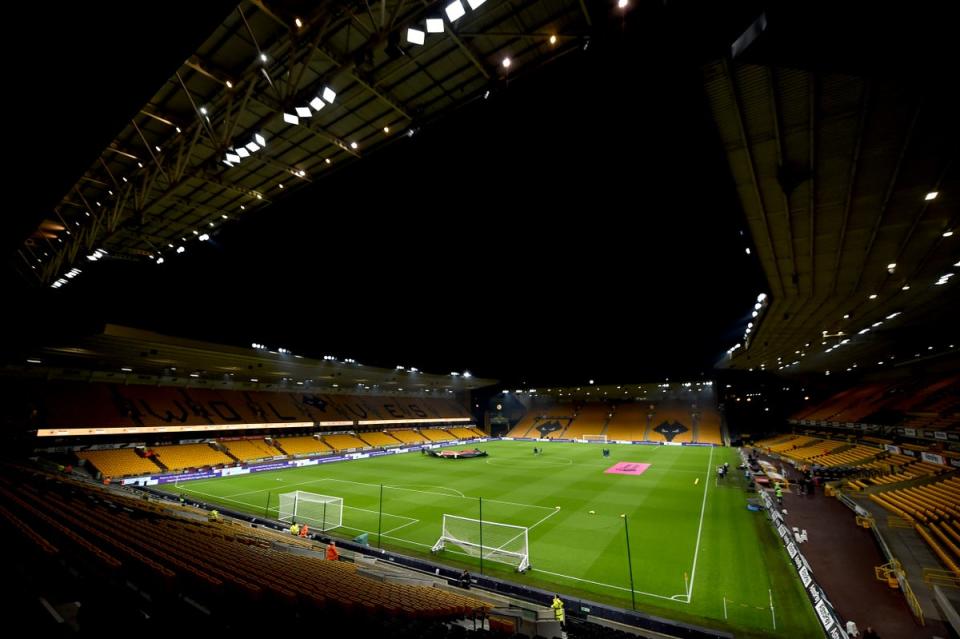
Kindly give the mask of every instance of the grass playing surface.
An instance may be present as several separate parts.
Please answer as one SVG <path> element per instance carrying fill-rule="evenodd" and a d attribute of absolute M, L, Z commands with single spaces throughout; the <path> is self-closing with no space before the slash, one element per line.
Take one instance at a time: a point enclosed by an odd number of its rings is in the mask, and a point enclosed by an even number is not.
<path fill-rule="evenodd" d="M 483 520 L 528 527 L 531 570 L 519 575 L 508 566 L 484 560 L 484 573 L 630 608 L 631 601 L 624 518 L 628 518 L 635 595 L 637 610 L 736 632 L 740 636 L 820 636 L 819 624 L 786 555 L 762 513 L 747 511 L 743 479 L 735 471 L 719 482 L 714 468 L 725 461 L 735 468 L 740 462 L 734 448 L 609 445 L 611 458 L 601 457 L 602 446 L 567 443 L 538 443 L 545 453 L 533 456 L 533 443 L 504 441 L 480 444 L 490 457 L 459 460 L 439 459 L 412 453 L 164 486 L 228 508 L 263 516 L 269 499 L 269 517 L 277 518 L 278 494 L 298 490 L 344 498 L 343 527 L 331 533 L 349 538 L 368 531 L 370 545 L 376 546 L 382 482 L 382 545 L 388 549 L 427 556 L 440 535 L 443 513 L 479 519 L 482 496 Z M 432 558 L 478 572 L 479 561 L 450 547 Z M 642 474 L 611 474 L 603 472 L 619 462 L 651 464 Z"/>

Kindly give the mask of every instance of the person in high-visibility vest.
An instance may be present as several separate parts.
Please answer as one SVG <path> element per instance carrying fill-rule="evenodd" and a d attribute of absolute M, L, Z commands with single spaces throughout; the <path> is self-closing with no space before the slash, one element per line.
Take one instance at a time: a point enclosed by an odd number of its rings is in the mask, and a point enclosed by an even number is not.
<path fill-rule="evenodd" d="M 555 618 L 560 624 L 562 629 L 564 629 L 565 614 L 564 613 L 564 605 L 558 594 L 556 594 L 550 607 L 554 610 Z"/>
<path fill-rule="evenodd" d="M 308 524 L 304 523 L 300 528 L 299 535 L 302 539 L 308 537 L 309 533 L 309 528 Z"/>
<path fill-rule="evenodd" d="M 300 528 L 298 524 L 294 521 L 290 527 L 290 533 L 295 536 L 299 535 Z"/>
<path fill-rule="evenodd" d="M 783 501 L 782 497 L 783 497 L 782 487 L 779 483 L 775 483 L 775 495 L 777 499 L 779 505 L 782 505 Z"/>
<path fill-rule="evenodd" d="M 339 561 L 339 554 L 337 549 L 333 540 L 331 540 L 326 548 L 326 559 L 330 561 Z"/>

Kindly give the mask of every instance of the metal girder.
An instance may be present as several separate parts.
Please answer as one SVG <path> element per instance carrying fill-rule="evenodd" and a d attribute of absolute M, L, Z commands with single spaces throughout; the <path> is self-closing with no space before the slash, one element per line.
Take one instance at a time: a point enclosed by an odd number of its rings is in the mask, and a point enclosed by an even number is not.
<path fill-rule="evenodd" d="M 176 71 L 176 77 L 194 112 L 200 122 L 200 126 L 204 128 L 212 141 L 216 142 L 216 134 L 212 127 L 211 121 L 200 109 L 197 105 L 192 95 L 186 85 L 179 71 Z"/>
<path fill-rule="evenodd" d="M 116 179 L 101 155 L 98 159 L 99 162 L 105 171 L 116 189 L 119 190 L 120 186 Z"/>
<path fill-rule="evenodd" d="M 756 204 L 759 210 L 763 227 L 769 248 L 776 277 L 776 284 L 781 296 L 785 289 L 779 267 L 776 250 L 771 233 L 764 204 L 761 195 L 749 139 L 747 136 L 734 73 L 729 61 L 725 58 L 722 63 L 728 80 L 728 87 L 734 102 L 734 110 L 736 117 L 739 135 L 747 161 L 750 173 L 753 193 L 756 197 Z"/>
<path fill-rule="evenodd" d="M 924 199 L 918 208 L 917 213 L 912 222 L 910 227 L 898 248 L 894 261 L 899 262 L 902 256 L 913 236 L 919 223 L 929 206 L 929 201 Z M 942 182 L 949 171 L 953 159 L 947 161 L 943 169 L 931 186 L 931 190 L 938 191 L 941 187 Z"/>
<path fill-rule="evenodd" d="M 778 87 L 774 72 L 771 68 L 767 67 L 770 107 L 774 130 L 774 137 L 778 162 L 781 167 L 785 166 L 783 149 L 780 131 L 780 115 L 776 98 Z M 788 239 L 787 247 L 792 268 L 791 277 L 792 284 L 794 276 L 798 276 L 797 266 L 794 254 L 793 237 L 790 204 L 790 197 L 781 186 L 782 201 L 784 208 L 784 216 Z M 796 283 L 796 292 L 799 298 L 799 279 Z"/>
<path fill-rule="evenodd" d="M 887 185 L 882 203 L 872 230 L 857 278 L 854 290 L 858 290 L 864 272 L 875 241 L 884 218 L 898 178 L 908 148 L 912 139 L 914 130 L 922 108 L 922 102 L 919 102 L 914 112 L 900 148 L 895 166 Z"/>
<path fill-rule="evenodd" d="M 82 175 L 78 181 L 82 181 L 91 182 L 100 186 L 105 187 L 109 186 L 107 183 L 85 175 Z"/>
<path fill-rule="evenodd" d="M 497 69 L 484 63 L 484 57 L 448 25 L 443 47 L 434 51 L 446 54 L 460 50 L 467 63 L 446 76 L 444 59 L 411 55 L 399 64 L 382 63 L 367 72 L 364 60 L 392 34 L 413 21 L 442 10 L 436 2 L 383 1 L 379 8 L 357 1 L 354 11 L 338 1 L 318 4 L 300 27 L 295 29 L 282 4 L 275 11 L 262 0 L 250 0 L 261 13 L 283 28 L 271 26 L 256 34 L 262 25 L 247 19 L 249 7 L 239 8 L 225 19 L 222 34 L 209 38 L 203 49 L 218 51 L 229 43 L 249 39 L 257 51 L 269 54 L 271 63 L 217 54 L 207 63 L 196 54 L 183 64 L 191 71 L 176 70 L 172 79 L 173 89 L 166 84 L 141 111 L 144 117 L 178 130 L 179 138 L 161 128 L 159 138 L 145 120 L 129 122 L 82 179 L 91 185 L 78 184 L 61 202 L 61 206 L 84 206 L 93 219 L 80 230 L 69 224 L 72 234 L 57 254 L 57 268 L 97 242 L 116 242 L 120 232 L 137 235 L 136 225 L 159 211 L 169 211 L 168 200 L 192 192 L 211 201 L 236 203 L 233 193 L 269 204 L 259 192 L 228 180 L 218 163 L 238 130 L 255 131 L 298 101 L 305 104 L 318 87 L 336 81 L 338 76 L 351 79 L 337 92 L 348 97 L 331 116 L 354 132 L 384 117 L 392 127 L 398 117 L 408 121 L 437 116 L 449 105 L 465 98 L 450 87 L 475 89 L 478 84 L 496 76 Z M 430 113 L 420 113 L 392 95 L 386 79 L 395 75 L 410 70 L 403 81 L 418 73 L 424 73 L 421 106 L 428 105 Z M 263 154 L 251 156 L 252 171 L 241 174 L 242 183 L 265 185 L 275 179 L 273 168 L 309 182 L 313 176 L 297 176 L 298 169 Z M 353 138 L 333 135 L 315 118 L 303 127 L 308 134 L 353 157 L 361 157 L 346 141 Z M 288 144 L 293 158 L 302 150 L 305 158 L 317 148 L 325 153 L 328 149 L 276 131 L 279 150 Z M 182 104 L 176 83 L 194 113 L 168 118 L 161 112 L 167 105 Z M 345 28 L 363 36 L 364 42 L 348 44 L 344 53 L 336 52 Z M 510 33 L 499 37 L 513 37 L 525 44 L 542 47 L 543 36 Z M 527 30 L 517 16 L 506 10 L 506 16 L 493 18 L 491 28 L 515 18 L 523 32 Z M 150 159 L 121 149 L 125 146 L 135 148 L 137 139 L 146 147 Z M 225 87 L 229 77 L 231 91 L 214 88 L 207 96 L 207 83 L 196 73 Z M 128 173 L 129 162 L 104 156 L 107 150 L 141 164 Z M 308 86 L 301 86 L 305 77 L 315 75 L 318 66 L 333 66 L 318 73 Z M 214 61 L 242 71 L 218 72 Z M 575 5 L 566 6 L 558 15 L 577 15 Z M 105 200 L 100 191 L 110 188 L 119 194 Z M 87 199 L 102 199 L 106 207 L 91 207 Z M 251 104 L 265 105 L 270 113 L 265 116 Z M 278 79 L 261 78 L 264 70 L 270 70 Z M 150 227 L 164 229 L 164 220 L 156 220 Z M 116 246 L 129 247 L 131 242 L 124 237 Z M 323 65 L 313 63 L 318 55 L 327 59 Z M 288 78 L 279 79 L 278 68 L 288 72 Z M 245 120 L 252 120 L 256 127 L 242 127 Z M 155 154 L 152 139 L 164 150 Z M 210 117 L 200 112 L 201 105 L 209 109 Z M 49 278 L 57 277 L 56 268 L 50 268 Z M 536 2 L 528 2 L 519 9 L 525 11 Z M 376 101 L 387 107 L 383 111 L 375 106 Z M 268 91 L 267 85 L 286 90 Z M 370 145 L 381 146 L 382 142 L 374 139 Z"/>
<path fill-rule="evenodd" d="M 224 120 L 224 124 L 226 125 L 223 140 L 223 145 L 228 146 L 233 137 L 234 132 L 239 122 L 241 114 L 245 112 L 249 101 L 255 87 L 255 83 L 251 82 L 248 85 L 242 101 L 238 108 L 234 112 L 234 117 L 229 119 L 229 107 L 233 102 L 232 100 L 228 101 L 228 107 L 227 116 Z"/>
<path fill-rule="evenodd" d="M 216 186 L 222 190 L 230 190 L 247 196 L 256 197 L 257 193 L 228 184 L 213 176 L 203 175 L 202 164 L 188 171 L 193 151 L 199 141 L 200 131 L 204 130 L 216 145 L 216 135 L 211 128 L 212 124 L 209 118 L 203 117 L 192 95 L 178 71 L 175 75 L 197 115 L 200 125 L 195 131 L 185 154 L 182 141 L 178 155 L 178 160 L 174 180 L 167 174 L 160 160 L 154 153 L 135 121 L 131 123 L 153 160 L 152 169 L 147 169 L 141 175 L 142 190 L 135 192 L 134 204 L 136 213 L 144 214 L 150 209 L 162 203 L 185 179 L 196 178 L 202 181 Z M 157 178 L 161 174 L 167 179 L 167 189 L 155 199 L 149 197 Z M 119 227 L 123 207 L 114 207 L 110 221 L 111 232 Z M 97 217 L 86 236 L 90 242 L 98 234 L 101 227 L 100 212 L 96 211 Z M 249 81 L 248 96 L 254 87 L 258 64 L 254 63 L 247 70 L 246 76 L 255 76 Z M 188 61 L 187 66 L 209 77 L 217 78 L 194 60 Z M 112 151 L 134 160 L 139 160 L 138 156 L 113 148 L 107 147 Z M 148 111 L 143 111 L 146 116 L 172 125 L 172 122 Z M 77 191 L 88 210 L 96 210 L 86 202 L 81 193 Z M 281 163 L 266 159 L 266 163 L 281 167 Z M 338 146 L 350 151 L 341 141 Z M 95 181 L 99 186 L 107 187 L 105 183 Z M 50 272 L 50 277 L 57 275 L 55 269 Z M 293 172 L 293 167 L 283 167 L 284 169 Z"/>
<path fill-rule="evenodd" d="M 816 186 L 816 130 L 817 88 L 818 84 L 816 74 L 811 73 L 808 80 L 809 102 L 808 109 L 809 125 L 808 129 L 809 145 L 809 216 L 809 235 L 810 239 L 809 262 L 811 277 L 811 284 L 810 297 L 813 298 L 816 293 L 816 273 L 814 267 L 814 260 L 816 241 L 816 199 L 817 195 Z"/>
<path fill-rule="evenodd" d="M 481 37 L 485 38 L 496 39 L 527 40 L 538 42 L 549 41 L 549 37 L 556 37 L 557 41 L 561 41 L 580 40 L 581 36 L 566 35 L 558 33 L 515 32 L 482 32 L 478 33 L 466 32 L 458 32 L 460 38 L 468 39 Z"/>
<path fill-rule="evenodd" d="M 190 141 L 189 145 L 181 144 L 177 156 L 177 161 L 174 168 L 174 181 L 179 182 L 183 179 L 185 171 L 190 164 L 190 161 L 193 156 L 193 152 L 199 142 L 202 128 L 197 126 Z"/>
<path fill-rule="evenodd" d="M 408 109 L 402 105 L 395 99 L 374 87 L 372 82 L 361 75 L 360 71 L 355 71 L 350 74 L 352 79 L 401 116 L 406 119 L 411 121 L 415 118 L 408 113 Z"/>
<path fill-rule="evenodd" d="M 451 30 L 450 35 L 451 38 L 464 54 L 474 65 L 488 81 L 494 74 L 494 72 L 481 62 L 478 58 L 472 47 L 466 43 Z"/>
<path fill-rule="evenodd" d="M 408 120 L 414 120 L 409 113 L 409 109 L 385 91 L 375 88 L 374 83 L 360 71 L 356 69 L 356 63 L 345 63 L 340 55 L 317 43 L 311 44 L 311 54 L 319 53 L 339 68 L 337 72 L 345 74 L 392 109 Z M 315 90 L 305 91 L 300 92 L 291 102 L 305 102 L 306 98 L 310 97 Z M 371 42 L 370 46 L 375 46 L 379 42 Z M 313 84 L 324 84 L 321 82 Z"/>
<path fill-rule="evenodd" d="M 300 64 L 297 74 L 289 73 L 288 78 L 287 90 L 285 95 L 289 95 L 299 90 L 303 76 L 312 63 L 314 54 L 319 51 L 319 47 L 324 37 L 327 33 L 327 29 L 332 19 L 332 17 L 327 23 L 324 28 L 317 29 L 316 35 L 307 48 L 307 54 L 303 60 L 292 61 L 292 65 Z"/>
<path fill-rule="evenodd" d="M 579 0 L 579 4 L 581 8 L 582 13 L 586 22 L 589 27 L 592 27 L 592 22 L 584 0 Z"/>
<path fill-rule="evenodd" d="M 831 293 L 836 294 L 841 256 L 842 257 L 850 211 L 852 205 L 853 193 L 855 186 L 857 172 L 862 145 L 862 141 L 871 90 L 871 85 L 868 79 L 864 86 L 855 137 L 855 146 L 850 163 L 848 177 L 847 193 L 845 199 L 844 209 L 833 274 L 833 282 L 831 288 Z"/>
<path fill-rule="evenodd" d="M 177 126 L 174 122 L 149 111 L 142 109 L 139 112 L 139 113 L 164 124 L 171 127 L 175 127 Z"/>

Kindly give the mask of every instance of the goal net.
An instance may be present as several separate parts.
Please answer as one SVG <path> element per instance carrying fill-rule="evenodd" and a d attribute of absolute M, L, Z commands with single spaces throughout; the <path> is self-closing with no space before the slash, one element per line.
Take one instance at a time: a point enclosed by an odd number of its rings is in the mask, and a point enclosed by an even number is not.
<path fill-rule="evenodd" d="M 607 435 L 599 435 L 595 434 L 593 435 L 585 434 L 581 436 L 581 442 L 588 443 L 595 442 L 604 443 L 608 443 Z"/>
<path fill-rule="evenodd" d="M 342 525 L 343 499 L 339 497 L 330 496 L 302 491 L 279 494 L 279 521 L 289 522 L 306 523 L 312 527 L 322 531 L 338 528 Z"/>
<path fill-rule="evenodd" d="M 514 566 L 517 571 L 523 572 L 530 567 L 528 545 L 528 529 L 525 527 L 444 514 L 441 537 L 432 548 L 433 552 L 444 550 L 447 545 L 451 545 L 468 555 Z"/>

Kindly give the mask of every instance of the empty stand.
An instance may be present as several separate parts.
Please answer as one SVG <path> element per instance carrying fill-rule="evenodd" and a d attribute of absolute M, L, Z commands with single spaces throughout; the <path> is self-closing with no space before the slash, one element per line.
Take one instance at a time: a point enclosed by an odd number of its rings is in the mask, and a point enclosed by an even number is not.
<path fill-rule="evenodd" d="M 420 428 L 420 434 L 432 442 L 454 441 L 456 438 L 445 430 L 426 428 Z"/>
<path fill-rule="evenodd" d="M 402 442 L 386 432 L 365 432 L 357 434 L 357 437 L 370 446 L 375 447 L 384 447 L 401 445 Z"/>
<path fill-rule="evenodd" d="M 229 464 L 233 464 L 234 460 L 222 452 L 213 448 L 208 444 L 185 444 L 181 445 L 161 446 L 153 449 L 160 461 L 170 470 L 176 470 Z"/>
<path fill-rule="evenodd" d="M 352 449 L 361 449 L 370 447 L 364 441 L 350 434 L 331 434 L 322 436 L 327 445 L 335 451 L 340 451 Z"/>
<path fill-rule="evenodd" d="M 162 469 L 150 459 L 139 456 L 133 448 L 121 448 L 116 449 L 85 451 L 78 452 L 77 457 L 90 463 L 105 476 L 112 477 L 119 477 L 132 475 L 153 474 L 157 473 Z"/>
<path fill-rule="evenodd" d="M 897 383 L 866 383 L 843 391 L 795 413 L 791 419 L 797 421 L 853 422 L 903 426 L 909 428 L 945 431 L 960 428 L 960 376 L 951 376 L 946 378 L 910 380 Z"/>
<path fill-rule="evenodd" d="M 397 439 L 404 444 L 418 444 L 427 443 L 429 440 L 418 432 L 418 431 L 410 429 L 399 429 L 386 431 L 389 435 Z"/>
<path fill-rule="evenodd" d="M 250 615 L 249 622 L 256 624 L 267 610 L 270 614 L 263 626 L 275 627 L 277 617 L 292 619 L 303 614 L 340 616 L 344 614 L 380 615 L 410 619 L 455 619 L 486 610 L 490 605 L 459 593 L 422 585 L 409 585 L 362 576 L 355 564 L 324 560 L 321 546 L 243 526 L 186 518 L 179 508 L 107 492 L 72 481 L 51 481 L 7 468 L 0 480 L 0 494 L 5 505 L 0 510 L 0 519 L 15 522 L 25 543 L 46 554 L 57 553 L 95 563 L 153 593 L 154 599 L 173 590 L 187 594 L 213 611 L 235 619 Z M 299 548 L 295 555 L 288 547 Z"/>
<path fill-rule="evenodd" d="M 641 441 L 645 439 L 648 425 L 649 404 L 628 403 L 619 405 L 608 423 L 606 433 L 608 440 Z"/>
<path fill-rule="evenodd" d="M 720 414 L 713 410 L 704 410 L 698 415 L 695 433 L 696 431 L 695 441 L 720 445 L 724 444 L 721 429 L 721 418 Z"/>
<path fill-rule="evenodd" d="M 579 439 L 586 435 L 599 435 L 606 434 L 604 431 L 613 409 L 610 405 L 599 403 L 589 403 L 582 406 L 577 412 L 573 420 L 566 429 L 548 434 L 552 438 Z"/>
<path fill-rule="evenodd" d="M 275 457 L 284 455 L 280 451 L 266 443 L 263 439 L 252 439 L 248 440 L 239 440 L 225 441 L 221 440 L 221 444 L 226 448 L 231 455 L 241 461 L 245 461 Z"/>
<path fill-rule="evenodd" d="M 328 453 L 333 452 L 333 449 L 321 440 L 311 436 L 279 437 L 275 441 L 278 446 L 289 455 L 304 455 Z"/>
<path fill-rule="evenodd" d="M 446 430 L 451 436 L 457 439 L 472 439 L 480 436 L 475 429 L 465 428 L 450 428 Z"/>

